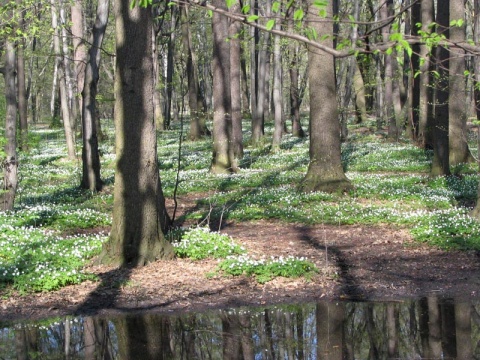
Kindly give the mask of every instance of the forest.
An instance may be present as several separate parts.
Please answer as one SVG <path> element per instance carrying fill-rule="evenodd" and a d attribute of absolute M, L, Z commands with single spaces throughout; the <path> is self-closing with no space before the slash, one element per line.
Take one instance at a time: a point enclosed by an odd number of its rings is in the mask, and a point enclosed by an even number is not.
<path fill-rule="evenodd" d="M 417 296 L 438 286 L 446 294 L 478 296 L 480 237 L 479 174 L 480 122 L 480 0 L 288 0 L 224 0 L 201 1 L 116 0 L 9 1 L 0 9 L 2 74 L 0 106 L 1 129 L 0 232 L 0 295 L 6 301 L 2 312 L 26 316 L 25 307 L 41 309 L 36 293 L 53 308 L 66 312 L 114 306 L 115 296 L 132 305 L 145 298 L 153 304 L 160 296 L 177 305 L 194 294 L 212 294 L 217 285 L 233 297 L 235 287 L 250 302 L 261 292 L 270 294 L 266 301 L 283 298 L 293 291 L 304 297 L 351 298 Z M 389 271 L 397 271 L 403 282 L 390 290 L 375 288 L 375 281 L 394 284 Z M 388 269 L 368 279 L 352 269 Z M 425 284 L 420 275 L 427 273 L 433 281 Z M 113 301 L 102 298 L 104 293 L 113 294 Z M 156 285 L 165 293 L 153 295 Z"/>

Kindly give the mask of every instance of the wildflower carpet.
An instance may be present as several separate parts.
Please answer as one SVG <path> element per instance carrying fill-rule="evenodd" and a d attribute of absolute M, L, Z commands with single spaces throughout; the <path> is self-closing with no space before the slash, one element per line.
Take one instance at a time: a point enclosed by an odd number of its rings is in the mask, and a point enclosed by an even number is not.
<path fill-rule="evenodd" d="M 307 226 L 275 222 L 260 221 L 245 223 L 227 222 L 220 231 L 229 235 L 253 257 L 259 258 L 282 257 L 300 257 L 312 262 L 319 270 L 309 278 L 292 278 L 278 277 L 263 284 L 251 276 L 227 276 L 216 271 L 219 260 L 214 259 L 194 260 L 187 258 L 156 262 L 142 268 L 132 269 L 117 269 L 101 266 L 91 266 L 88 271 L 98 275 L 101 281 L 87 281 L 77 285 L 68 286 L 56 291 L 17 297 L 13 296 L 1 301 L 0 315 L 1 319 L 39 318 L 67 314 L 109 314 L 128 311 L 145 310 L 169 313 L 248 305 L 302 302 L 313 302 L 321 299 L 394 300 L 431 295 L 460 298 L 477 298 L 480 294 L 480 257 L 477 251 L 446 251 L 412 241 L 408 232 L 388 227 L 354 225 L 350 226 L 320 225 Z"/>

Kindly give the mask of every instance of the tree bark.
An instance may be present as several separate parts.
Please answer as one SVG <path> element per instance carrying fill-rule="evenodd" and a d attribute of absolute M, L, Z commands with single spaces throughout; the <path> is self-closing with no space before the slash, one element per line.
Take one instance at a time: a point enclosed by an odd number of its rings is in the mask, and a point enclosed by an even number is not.
<path fill-rule="evenodd" d="M 241 22 L 231 21 L 229 29 L 230 47 L 230 71 L 231 101 L 232 123 L 232 144 L 235 161 L 237 164 L 239 159 L 243 158 L 243 144 L 242 121 L 242 101 L 241 78 L 241 45 L 239 37 L 242 27 Z M 240 11 L 240 5 L 237 3 L 229 10 L 235 13 Z"/>
<path fill-rule="evenodd" d="M 213 59 L 212 63 L 213 77 L 213 94 L 214 104 L 213 127 L 213 157 L 210 171 L 214 173 L 230 173 L 236 170 L 233 156 L 232 137 L 232 123 L 230 71 L 230 48 L 229 44 L 226 40 L 228 36 L 228 17 L 214 12 L 212 20 L 213 46 Z M 216 0 L 212 3 L 219 8 L 226 9 L 225 0 Z"/>
<path fill-rule="evenodd" d="M 350 182 L 346 177 L 342 166 L 340 140 L 340 126 L 338 118 L 334 61 L 333 56 L 309 46 L 309 71 L 308 75 L 310 87 L 310 145 L 309 149 L 310 161 L 307 173 L 301 186 L 304 191 L 315 191 L 342 192 L 351 188 Z M 311 0 L 309 4 L 307 20 L 309 26 L 316 30 L 319 40 L 332 34 L 333 30 L 332 23 L 327 21 L 319 21 L 318 9 Z M 331 1 L 326 7 L 328 19 L 332 17 L 332 6 Z M 327 46 L 332 46 L 332 37 L 328 37 L 321 42 Z"/>
<path fill-rule="evenodd" d="M 280 147 L 283 130 L 283 126 L 282 85 L 282 72 L 281 49 L 281 40 L 280 36 L 276 35 L 274 37 L 274 45 L 273 56 L 274 60 L 273 81 L 273 88 L 274 130 L 272 144 L 272 148 L 278 150 Z M 281 30 L 281 24 L 280 19 L 277 19 L 275 26 L 277 30 Z"/>
<path fill-rule="evenodd" d="M 6 39 L 4 44 L 5 54 L 4 72 L 5 86 L 6 115 L 5 126 L 5 137 L 6 141 L 5 148 L 5 159 L 2 165 L 4 170 L 3 192 L 0 195 L 1 206 L 4 211 L 13 209 L 16 192 L 18 184 L 18 159 L 17 150 L 16 127 L 17 105 L 16 97 L 17 93 L 15 81 L 15 46 L 11 40 Z"/>
<path fill-rule="evenodd" d="M 96 104 L 97 86 L 99 79 L 99 69 L 101 57 L 101 48 L 108 20 L 109 10 L 109 0 L 99 0 L 97 7 L 97 14 L 92 33 L 91 46 L 88 55 L 88 60 L 85 72 L 85 82 L 83 86 L 82 97 L 82 138 L 83 142 L 82 157 L 82 169 L 83 171 L 81 187 L 93 191 L 97 191 L 101 190 L 103 183 L 100 176 L 100 159 L 98 149 L 98 141 L 97 130 L 95 123 L 100 120 L 97 118 Z"/>
<path fill-rule="evenodd" d="M 436 93 L 435 108 L 435 118 L 433 126 L 433 136 L 434 154 L 431 171 L 431 176 L 450 175 L 449 160 L 449 102 L 448 88 L 449 68 L 449 51 L 444 47 L 438 45 L 435 51 L 435 62 L 437 69 L 438 77 L 435 84 Z M 438 8 L 437 15 L 437 33 L 445 35 L 448 39 L 449 17 L 449 7 L 447 2 Z"/>
<path fill-rule="evenodd" d="M 184 50 L 186 57 L 186 68 L 188 87 L 188 102 L 190 110 L 190 123 L 189 138 L 193 141 L 201 139 L 202 136 L 210 134 L 206 127 L 205 121 L 201 121 L 204 116 L 202 109 L 202 102 L 199 98 L 200 93 L 199 88 L 197 64 L 194 47 L 193 47 L 189 22 L 190 21 L 188 4 L 181 7 L 181 18 L 182 38 Z"/>
<path fill-rule="evenodd" d="M 289 41 L 288 49 L 290 60 L 289 72 L 290 80 L 290 113 L 292 124 L 292 135 L 296 137 L 303 138 L 305 133 L 301 126 L 300 119 L 300 100 L 298 78 L 298 46 L 294 41 Z M 295 9 L 293 3 L 287 10 L 288 32 L 294 32 L 294 23 L 293 16 Z"/>
<path fill-rule="evenodd" d="M 457 165 L 472 161 L 473 159 L 468 147 L 467 140 L 467 100 L 465 74 L 465 51 L 460 48 L 453 48 L 450 49 L 448 90 L 449 116 L 449 163 L 455 173 L 461 169 Z M 449 0 L 450 10 L 450 22 L 455 20 L 465 20 L 465 9 L 464 0 Z M 460 44 L 465 43 L 465 23 L 460 26 L 451 26 L 449 30 L 449 35 L 450 41 Z"/>
<path fill-rule="evenodd" d="M 55 60 L 58 73 L 58 80 L 60 92 L 60 102 L 62 113 L 63 123 L 66 140 L 68 156 L 71 159 L 76 159 L 74 134 L 71 123 L 71 116 L 67 90 L 66 76 L 63 58 L 65 54 L 62 54 L 60 31 L 58 24 L 58 12 L 56 0 L 51 0 L 52 24 L 54 43 Z"/>
<path fill-rule="evenodd" d="M 100 259 L 103 262 L 125 265 L 141 266 L 161 258 L 173 258 L 173 248 L 161 232 L 168 229 L 170 221 L 166 208 L 159 175 L 156 133 L 153 110 L 153 90 L 152 33 L 152 13 L 150 8 L 130 7 L 130 0 L 119 0 L 115 2 L 116 36 L 115 109 L 116 149 L 117 162 L 115 172 L 115 180 L 112 229 L 109 241 L 105 244 Z"/>
<path fill-rule="evenodd" d="M 20 137 L 19 148 L 24 151 L 28 151 L 28 119 L 27 112 L 28 106 L 26 86 L 25 61 L 24 53 L 25 47 L 25 39 L 22 37 L 17 43 L 17 71 L 18 111 L 19 119 Z M 26 9 L 21 9 L 21 0 L 15 0 L 19 6 L 19 28 L 21 32 L 25 31 L 25 25 L 24 18 Z"/>
<path fill-rule="evenodd" d="M 76 91 L 78 102 L 78 108 L 83 112 L 83 100 L 82 96 L 77 96 L 82 94 L 85 81 L 85 73 L 87 58 L 87 54 L 84 37 L 84 27 L 83 4 L 83 0 L 75 0 L 71 6 L 71 14 L 72 26 L 71 26 L 73 46 L 73 57 L 75 72 Z"/>

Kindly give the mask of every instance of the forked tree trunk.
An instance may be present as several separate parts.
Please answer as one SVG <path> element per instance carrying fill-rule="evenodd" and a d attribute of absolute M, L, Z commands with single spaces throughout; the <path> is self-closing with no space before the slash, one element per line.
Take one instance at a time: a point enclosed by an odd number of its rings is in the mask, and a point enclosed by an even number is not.
<path fill-rule="evenodd" d="M 152 32 L 152 13 L 150 8 L 130 7 L 130 0 L 116 0 L 115 5 L 116 33 L 115 112 L 116 144 L 116 162 L 112 230 L 108 241 L 104 246 L 99 261 L 127 266 L 142 266 L 157 259 L 173 257 L 173 247 L 165 238 L 162 231 L 166 231 L 171 223 L 167 213 L 159 175 L 156 133 L 153 110 L 153 91 Z"/>
<path fill-rule="evenodd" d="M 4 43 L 5 49 L 5 62 L 3 72 L 5 83 L 6 116 L 5 125 L 5 159 L 3 164 L 4 175 L 3 188 L 0 194 L 0 198 L 2 210 L 12 210 L 14 205 L 14 201 L 18 184 L 18 162 L 16 134 L 16 124 L 17 108 L 15 78 L 15 47 L 12 41 L 8 39 Z"/>
<path fill-rule="evenodd" d="M 343 192 L 351 188 L 350 182 L 346 177 L 342 166 L 340 140 L 340 126 L 338 118 L 334 61 L 333 56 L 309 46 L 309 72 L 310 96 L 310 145 L 309 149 L 310 161 L 307 173 L 302 183 L 302 190 L 309 191 Z M 307 19 L 308 23 L 316 32 L 324 45 L 331 47 L 333 42 L 331 38 L 333 30 L 332 22 L 324 21 L 319 21 L 318 9 L 314 4 L 314 0 L 310 0 Z M 327 14 L 327 19 L 332 17 L 332 6 L 331 2 L 326 6 Z"/>
<path fill-rule="evenodd" d="M 82 153 L 83 173 L 81 187 L 93 191 L 97 191 L 101 190 L 103 184 L 100 175 L 100 160 L 98 148 L 98 140 L 96 122 L 98 121 L 97 116 L 96 104 L 97 86 L 99 78 L 99 69 L 101 57 L 101 48 L 108 20 L 109 10 L 109 0 L 99 0 L 97 7 L 97 14 L 92 33 L 91 47 L 89 51 L 87 65 L 85 71 L 85 83 L 83 87 L 82 98 L 82 102 L 83 106 L 82 111 L 82 134 L 83 146 Z"/>

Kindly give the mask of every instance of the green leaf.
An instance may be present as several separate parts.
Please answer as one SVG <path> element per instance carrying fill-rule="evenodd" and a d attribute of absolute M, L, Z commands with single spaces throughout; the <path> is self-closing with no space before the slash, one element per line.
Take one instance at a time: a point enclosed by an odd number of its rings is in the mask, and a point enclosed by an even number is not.
<path fill-rule="evenodd" d="M 250 15 L 247 19 L 248 22 L 253 22 L 259 19 L 259 16 L 257 15 Z"/>
<path fill-rule="evenodd" d="M 266 29 L 270 31 L 274 27 L 275 23 L 275 19 L 270 19 L 266 24 Z"/>
<path fill-rule="evenodd" d="M 294 20 L 297 21 L 301 21 L 303 19 L 304 15 L 303 9 L 297 9 L 296 11 L 295 9 L 294 16 Z"/>
<path fill-rule="evenodd" d="M 236 0 L 224 0 L 226 1 L 226 5 L 229 10 L 237 1 L 238 0 Z"/>
<path fill-rule="evenodd" d="M 242 7 L 242 13 L 244 14 L 248 14 L 250 11 L 250 7 L 251 9 L 250 5 L 246 5 Z"/>
<path fill-rule="evenodd" d="M 277 13 L 278 13 L 280 9 L 280 4 L 281 6 L 280 2 L 276 1 L 272 4 L 272 12 Z"/>
<path fill-rule="evenodd" d="M 384 52 L 388 55 L 391 55 L 393 51 L 393 48 L 389 48 Z"/>

